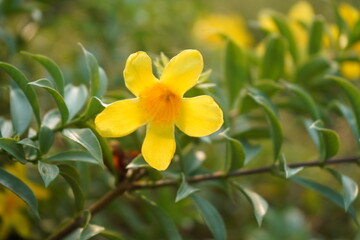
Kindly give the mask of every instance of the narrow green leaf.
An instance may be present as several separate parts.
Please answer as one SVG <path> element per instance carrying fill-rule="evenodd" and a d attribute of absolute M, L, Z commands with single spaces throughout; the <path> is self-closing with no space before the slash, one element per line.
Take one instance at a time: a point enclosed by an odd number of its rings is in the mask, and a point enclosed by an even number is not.
<path fill-rule="evenodd" d="M 49 150 L 51 147 L 53 143 L 55 138 L 54 133 L 52 130 L 45 126 L 44 126 L 40 128 L 39 133 L 39 142 L 40 150 L 42 154 L 46 154 Z"/>
<path fill-rule="evenodd" d="M 95 96 L 101 98 L 103 94 L 106 90 L 107 82 L 107 78 L 105 73 L 102 68 L 99 68 L 98 63 L 96 59 L 93 54 L 92 54 L 88 51 L 80 44 L 84 54 L 88 70 L 90 74 L 90 92 L 91 96 Z"/>
<path fill-rule="evenodd" d="M 246 142 L 243 142 L 243 146 L 246 158 L 245 158 L 244 162 L 244 166 L 251 162 L 261 151 L 262 149 L 260 145 L 252 145 Z"/>
<path fill-rule="evenodd" d="M 231 107 L 234 103 L 238 96 L 240 91 L 244 86 L 244 85 L 250 81 L 251 77 L 248 65 L 247 57 L 245 51 L 238 46 L 238 45 L 233 42 L 229 40 L 226 47 L 225 52 L 225 77 L 227 84 L 226 83 L 229 99 L 229 106 Z"/>
<path fill-rule="evenodd" d="M 328 168 L 327 170 L 339 181 L 342 186 L 343 190 L 344 209 L 347 211 L 352 203 L 353 203 L 357 196 L 359 191 L 358 188 L 357 184 L 349 177 L 338 172 L 333 169 Z"/>
<path fill-rule="evenodd" d="M 92 224 L 88 224 L 86 228 L 83 229 L 81 233 L 80 238 L 79 240 L 87 240 L 97 235 L 106 229 L 104 227 Z"/>
<path fill-rule="evenodd" d="M 30 208 L 33 213 L 38 217 L 39 217 L 37 200 L 34 194 L 29 187 L 25 184 L 19 179 L 6 171 L 4 169 L 0 168 L 0 185 L 1 185 L 11 191 L 23 200 Z"/>
<path fill-rule="evenodd" d="M 69 112 L 69 120 L 73 119 L 73 118 L 83 107 L 86 102 L 88 94 L 86 87 L 83 85 L 75 86 L 71 84 L 67 84 L 65 88 L 65 102 L 68 108 Z"/>
<path fill-rule="evenodd" d="M 182 178 L 181 184 L 178 190 L 176 195 L 176 199 L 175 202 L 178 202 L 183 199 L 187 197 L 193 193 L 197 191 L 199 191 L 199 189 L 193 187 L 187 183 L 185 175 L 182 172 L 181 176 L 181 180 Z"/>
<path fill-rule="evenodd" d="M 0 117 L 1 127 L 0 125 L 1 134 L 0 134 L 2 138 L 11 138 L 13 135 L 13 131 L 14 133 L 13 129 L 12 122 L 3 118 L 4 117 Z"/>
<path fill-rule="evenodd" d="M 300 67 L 298 69 L 295 76 L 295 81 L 306 86 L 312 84 L 323 77 L 325 74 L 329 72 L 332 67 L 332 65 L 331 61 L 327 58 L 323 56 L 316 56 L 307 61 Z"/>
<path fill-rule="evenodd" d="M 360 90 L 351 83 L 348 81 L 346 79 L 334 76 L 328 76 L 328 79 L 335 82 L 340 86 L 347 96 L 354 112 L 357 125 L 357 129 L 359 132 L 360 128 Z M 358 131 L 357 136 L 359 136 L 360 135 Z M 356 139 L 357 142 L 360 139 Z"/>
<path fill-rule="evenodd" d="M 355 116 L 351 109 L 346 105 L 342 103 L 339 101 L 333 101 L 331 104 L 331 106 L 336 108 L 342 115 L 345 119 L 349 125 L 351 129 L 355 139 L 355 141 L 358 145 L 358 146 L 360 150 L 360 140 L 359 142 L 360 137 L 358 127 Z"/>
<path fill-rule="evenodd" d="M 21 53 L 23 54 L 31 57 L 45 67 L 48 72 L 49 72 L 53 79 L 56 87 L 56 90 L 61 94 L 59 95 L 64 95 L 64 78 L 62 73 L 58 65 L 51 59 L 45 56 L 37 54 L 33 54 L 28 52 L 22 51 Z"/>
<path fill-rule="evenodd" d="M 119 233 L 111 231 L 105 230 L 99 234 L 101 235 L 99 236 L 102 236 L 106 238 L 108 240 L 125 240 L 125 238 Z"/>
<path fill-rule="evenodd" d="M 293 168 L 288 167 L 287 162 L 286 164 L 286 159 L 284 154 L 282 154 L 279 159 L 280 161 L 280 169 L 282 172 L 285 178 L 287 179 L 295 175 L 303 169 L 303 167 L 299 167 Z"/>
<path fill-rule="evenodd" d="M 270 126 L 270 134 L 272 138 L 273 144 L 273 152 L 274 160 L 276 161 L 279 155 L 281 148 L 283 140 L 283 135 L 279 119 L 278 118 L 277 114 L 275 111 L 276 107 L 272 104 L 270 100 L 269 100 L 263 96 L 258 94 L 254 95 L 255 91 L 252 91 L 248 93 L 248 94 L 255 102 L 263 108 L 266 114 L 267 119 Z"/>
<path fill-rule="evenodd" d="M 2 62 L 0 62 L 0 68 L 1 68 L 16 82 L 19 87 L 24 93 L 32 107 L 33 111 L 33 112 L 38 123 L 40 123 L 40 111 L 38 99 L 35 92 L 32 88 L 32 87 L 28 85 L 28 80 L 24 74 L 19 70 L 15 67 L 9 64 Z"/>
<path fill-rule="evenodd" d="M 298 55 L 298 51 L 296 41 L 292 32 L 288 24 L 288 22 L 286 18 L 283 15 L 274 13 L 272 16 L 272 18 L 280 33 L 285 38 L 288 43 L 288 47 L 291 55 L 295 64 L 296 62 L 297 64 L 299 56 Z"/>
<path fill-rule="evenodd" d="M 59 173 L 59 168 L 56 166 L 57 165 L 44 163 L 40 161 L 38 163 L 38 170 L 44 182 L 46 188 L 56 177 L 57 177 Z"/>
<path fill-rule="evenodd" d="M 301 102 L 305 109 L 307 109 L 311 116 L 314 121 L 320 119 L 320 113 L 318 107 L 317 107 L 315 102 L 311 95 L 306 90 L 299 86 L 298 85 L 286 82 L 285 85 L 288 89 L 292 91 L 301 101 Z"/>
<path fill-rule="evenodd" d="M 58 91 L 54 89 L 51 83 L 48 79 L 43 78 L 33 82 L 31 82 L 28 84 L 42 88 L 48 92 L 53 98 L 59 109 L 61 116 L 62 124 L 65 124 L 67 121 L 69 117 L 69 111 L 67 107 L 63 97 L 62 96 Z"/>
<path fill-rule="evenodd" d="M 330 129 L 324 128 L 322 122 L 319 120 L 313 123 L 310 127 L 311 128 L 321 133 L 324 144 L 322 148 L 318 150 L 320 150 L 320 161 L 325 161 L 336 155 L 339 149 L 339 138 L 338 134 L 334 131 Z"/>
<path fill-rule="evenodd" d="M 311 26 L 309 34 L 308 47 L 308 54 L 311 55 L 317 54 L 321 49 L 321 48 L 323 45 L 323 37 L 325 28 L 325 24 L 324 20 L 322 16 L 317 16 L 313 21 Z"/>
<path fill-rule="evenodd" d="M 165 211 L 164 211 L 154 202 L 148 199 L 144 196 L 140 196 L 140 197 L 146 205 L 156 217 L 158 221 L 158 224 L 161 224 L 167 236 L 167 239 L 172 240 L 181 240 L 182 238 L 172 220 Z"/>
<path fill-rule="evenodd" d="M 60 174 L 66 181 L 70 186 L 73 192 L 75 199 L 76 210 L 81 211 L 84 207 L 84 205 L 85 201 L 83 192 L 80 186 L 80 177 L 79 173 L 77 169 L 69 165 L 68 165 L 63 164 L 58 166 L 60 171 Z"/>
<path fill-rule="evenodd" d="M 265 53 L 262 59 L 261 67 L 260 78 L 265 79 L 269 79 L 276 80 L 281 77 L 284 71 L 285 61 L 285 56 L 286 46 L 283 37 L 276 35 L 270 35 L 266 41 L 266 45 L 265 46 L 266 48 Z"/>
<path fill-rule="evenodd" d="M 19 161 L 19 162 L 24 164 L 28 161 L 26 161 L 23 148 L 14 140 L 13 139 L 1 138 L 0 141 L 0 148 L 1 148 L 15 158 L 15 160 Z"/>
<path fill-rule="evenodd" d="M 134 158 L 126 167 L 128 169 L 133 169 L 137 168 L 150 167 L 144 159 L 142 155 L 140 154 Z"/>
<path fill-rule="evenodd" d="M 223 132 L 219 134 L 228 140 L 226 146 L 227 150 L 226 155 L 226 162 L 225 171 L 233 171 L 239 169 L 244 166 L 245 157 L 245 153 L 242 145 L 241 142 L 234 138 L 228 136 L 227 133 L 228 129 Z"/>
<path fill-rule="evenodd" d="M 338 193 L 332 189 L 326 186 L 307 179 L 302 178 L 297 176 L 294 176 L 289 179 L 305 187 L 313 190 L 317 192 L 338 206 L 344 209 L 344 204 L 343 197 Z M 357 218 L 355 209 L 351 206 L 350 206 L 348 210 L 348 212 L 351 216 L 356 224 L 359 226 L 359 223 Z"/>
<path fill-rule="evenodd" d="M 11 87 L 10 90 L 10 109 L 12 124 L 16 133 L 21 136 L 28 128 L 31 123 L 32 119 L 32 112 L 33 114 L 32 108 L 28 100 L 24 94 L 23 91 L 18 88 L 15 88 Z"/>
<path fill-rule="evenodd" d="M 95 164 L 99 164 L 98 160 L 93 157 L 89 152 L 81 150 L 67 150 L 69 151 L 60 152 L 49 157 L 43 160 L 46 163 L 57 163 L 69 161 L 72 162 L 83 162 Z"/>
<path fill-rule="evenodd" d="M 51 109 L 45 114 L 42 122 L 42 126 L 45 126 L 51 129 L 55 129 L 61 121 L 61 116 L 58 109 Z"/>
<path fill-rule="evenodd" d="M 236 183 L 234 183 L 235 187 L 241 191 L 253 207 L 255 217 L 259 226 L 261 226 L 262 222 L 263 219 L 266 214 L 268 209 L 268 205 L 267 201 L 258 194 L 255 192 L 243 187 L 240 185 Z"/>
<path fill-rule="evenodd" d="M 94 116 L 99 113 L 105 108 L 105 104 L 98 98 L 96 96 L 92 96 L 94 97 L 91 97 L 89 104 L 88 104 L 84 114 L 83 117 L 84 120 L 86 120 Z"/>
<path fill-rule="evenodd" d="M 227 234 L 225 225 L 221 216 L 211 203 L 204 199 L 192 193 L 191 197 L 193 201 L 199 210 L 201 215 L 212 234 L 215 239 L 218 240 L 223 240 L 227 239 Z"/>
<path fill-rule="evenodd" d="M 63 135 L 72 140 L 76 142 L 85 148 L 94 158 L 98 163 L 99 165 L 103 165 L 103 163 L 102 150 L 99 142 L 95 135 L 91 130 L 87 128 L 79 129 L 74 129 L 68 128 L 63 130 Z"/>

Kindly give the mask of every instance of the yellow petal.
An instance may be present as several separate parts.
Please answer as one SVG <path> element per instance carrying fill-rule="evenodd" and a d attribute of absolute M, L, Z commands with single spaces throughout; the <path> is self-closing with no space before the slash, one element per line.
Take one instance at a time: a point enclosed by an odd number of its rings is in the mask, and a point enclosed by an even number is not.
<path fill-rule="evenodd" d="M 160 79 L 160 81 L 167 85 L 170 90 L 175 93 L 179 96 L 181 96 L 188 90 L 196 84 L 199 77 L 203 69 L 203 61 L 202 56 L 200 52 L 196 50 L 184 50 L 176 56 L 170 60 L 170 62 L 166 66 Z"/>
<path fill-rule="evenodd" d="M 149 56 L 144 52 L 140 51 L 130 55 L 127 60 L 126 65 L 124 71 L 124 75 L 125 83 L 128 89 L 136 96 L 138 96 L 145 90 L 152 87 L 156 82 L 158 82 L 157 78 L 153 75 L 152 68 L 152 62 Z"/>
<path fill-rule="evenodd" d="M 129 134 L 135 131 L 136 129 L 145 124 L 145 119 L 143 115 L 139 104 L 138 99 L 128 99 L 115 102 L 106 107 L 95 119 L 95 123 L 97 131 L 104 137 L 121 137 Z"/>
<path fill-rule="evenodd" d="M 18 234 L 24 238 L 26 238 L 30 237 L 30 223 L 28 219 L 22 214 L 23 213 L 19 211 L 15 213 L 14 214 L 12 217 L 12 224 Z"/>
<path fill-rule="evenodd" d="M 341 3 L 339 7 L 339 13 L 341 17 L 342 17 L 351 29 L 358 20 L 360 16 L 360 14 L 358 10 L 352 6 L 346 3 Z"/>
<path fill-rule="evenodd" d="M 146 136 L 144 142 L 142 146 L 142 154 L 147 163 L 152 167 L 160 171 L 166 170 L 168 167 L 174 155 L 176 147 L 174 136 L 174 125 L 154 124 L 149 124 L 147 127 Z"/>
<path fill-rule="evenodd" d="M 314 17 L 314 12 L 312 7 L 309 2 L 305 1 L 299 1 L 290 9 L 288 13 L 288 18 L 289 16 L 290 20 L 297 22 L 302 22 L 309 25 Z"/>
<path fill-rule="evenodd" d="M 340 68 L 341 72 L 344 76 L 345 77 L 351 80 L 352 80 L 356 79 L 360 77 L 360 64 L 359 62 L 351 61 L 346 61 L 342 63 L 341 62 Z"/>
<path fill-rule="evenodd" d="M 200 137 L 208 135 L 218 130 L 222 126 L 223 122 L 223 113 L 221 109 L 211 96 L 199 96 L 192 98 L 184 98 L 181 104 L 180 112 L 179 117 L 176 122 L 176 126 L 182 131 L 190 136 L 196 137 Z"/>

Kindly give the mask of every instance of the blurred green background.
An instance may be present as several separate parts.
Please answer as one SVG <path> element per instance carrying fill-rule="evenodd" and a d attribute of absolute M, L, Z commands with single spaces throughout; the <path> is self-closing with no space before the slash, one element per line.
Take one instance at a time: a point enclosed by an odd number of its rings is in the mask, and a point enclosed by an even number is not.
<path fill-rule="evenodd" d="M 23 50 L 48 56 L 57 62 L 65 73 L 66 81 L 78 83 L 87 81 L 87 71 L 79 43 L 83 45 L 96 56 L 109 78 L 109 88 L 112 97 L 122 97 L 129 93 L 124 93 L 122 73 L 126 59 L 132 53 L 139 50 L 147 51 L 154 58 L 161 52 L 169 56 L 173 56 L 183 49 L 192 48 L 199 49 L 204 55 L 205 69 L 213 69 L 212 79 L 222 79 L 222 50 L 210 48 L 204 45 L 195 38 L 192 29 L 197 19 L 210 13 L 235 14 L 242 16 L 256 41 L 264 37 L 256 27 L 256 22 L 259 11 L 268 8 L 285 13 L 298 1 L 292 0 L 283 1 L 277 0 L 228 1 L 208 0 L 181 0 L 177 1 L 151 0 L 77 0 L 50 1 L 42 0 L 0 0 L 0 60 L 13 64 L 24 70 L 33 81 L 47 74 L 42 67 L 19 53 Z M 237 179 L 244 185 L 249 185 L 269 202 L 271 209 L 265 219 L 262 227 L 258 227 L 249 204 L 241 197 L 238 203 L 231 201 L 225 193 L 225 185 L 208 183 L 200 184 L 199 187 L 213 191 L 201 193 L 218 208 L 227 226 L 229 239 L 267 240 L 276 239 L 302 240 L 313 239 L 355 239 L 358 229 L 347 215 L 342 210 L 315 193 L 281 179 L 265 174 Z M 158 239 L 158 232 L 162 232 L 155 219 L 141 203 L 126 195 L 109 206 L 106 210 L 95 217 L 93 222 L 107 226 L 112 230 L 121 232 L 125 239 Z M 179 227 L 184 239 L 211 239 L 210 233 L 187 199 L 175 205 L 174 198 L 177 189 L 166 188 L 156 191 L 146 191 L 147 195 L 165 209 Z M 305 133 L 296 128 L 296 122 L 291 117 L 283 115 L 283 122 L 288 121 L 284 130 L 287 140 L 282 149 L 295 157 L 288 162 L 316 159 L 316 151 Z M 59 211 L 67 208 L 69 203 L 63 202 L 65 190 L 60 190 L 53 194 L 51 204 L 40 201 L 40 208 L 45 218 L 40 227 L 50 232 L 67 213 Z M 310 1 L 316 13 L 325 16 L 328 22 L 334 22 L 333 8 L 328 0 Z M 107 177 L 100 176 L 90 181 L 89 192 L 95 199 L 105 192 L 104 185 L 110 188 Z M 359 170 L 350 166 L 338 167 L 359 182 Z M 270 151 L 266 151 L 251 165 L 258 166 L 264 165 Z M 354 151 L 354 144 L 343 144 L 339 155 L 345 155 Z M 330 175 L 321 174 L 320 182 L 337 186 Z M 319 175 L 319 169 L 306 170 L 306 175 L 313 178 Z M 340 134 L 341 138 L 344 142 L 349 135 L 349 129 L 341 129 Z M 61 189 L 61 181 L 50 186 L 51 191 Z M 347 2 L 360 9 L 360 1 L 356 0 L 343 1 Z M 9 110 L 5 101 L 0 108 L 5 114 Z M 221 159 L 222 155 L 214 151 L 213 159 Z M 5 76 L 1 71 L 0 82 L 4 82 Z M 5 91 L 2 87 L 0 94 L 5 96 Z M 360 210 L 359 201 L 354 205 Z M 309 145 L 298 144 L 309 141 Z M 50 219 L 52 215 L 56 215 L 56 219 Z M 264 144 L 270 145 L 270 141 Z"/>

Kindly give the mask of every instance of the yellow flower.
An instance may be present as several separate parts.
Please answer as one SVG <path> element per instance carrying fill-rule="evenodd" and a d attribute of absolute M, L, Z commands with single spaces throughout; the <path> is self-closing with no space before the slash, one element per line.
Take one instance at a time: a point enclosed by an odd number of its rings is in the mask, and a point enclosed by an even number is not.
<path fill-rule="evenodd" d="M 341 3 L 339 7 L 339 13 L 349 27 L 352 28 L 359 19 L 360 18 L 360 14 L 358 10 L 350 5 L 346 3 Z"/>
<path fill-rule="evenodd" d="M 147 125 L 146 135 L 142 147 L 142 154 L 144 158 L 150 166 L 158 170 L 166 170 L 174 155 L 176 146 L 174 135 L 174 130 L 175 126 L 187 135 L 195 137 L 199 137 L 208 135 L 218 130 L 223 123 L 223 112 L 211 96 L 200 96 L 192 98 L 183 98 L 184 93 L 196 84 L 203 69 L 203 61 L 202 56 L 198 50 L 184 50 L 169 61 L 165 68 L 159 80 L 153 75 L 151 58 L 144 52 L 137 52 L 129 56 L 127 60 L 124 72 L 124 77 L 127 88 L 136 96 L 136 98 L 117 101 L 106 107 L 95 119 L 95 124 L 98 131 L 103 137 L 121 137 L 130 134 L 143 125 Z"/>
<path fill-rule="evenodd" d="M 29 238 L 31 234 L 31 225 L 24 210 L 26 210 L 27 206 L 20 198 L 10 191 L 6 189 L 0 192 L 0 215 L 1 219 L 0 226 L 0 240 L 6 239 L 13 228 L 21 237 L 25 238 Z M 31 188 L 35 195 L 39 199 L 43 199 L 48 197 L 48 192 L 43 188 L 29 181 L 26 175 L 26 166 L 17 163 L 6 167 L 6 170 L 11 173 L 22 181 L 30 188 Z"/>
<path fill-rule="evenodd" d="M 194 28 L 194 33 L 196 37 L 202 41 L 210 44 L 217 47 L 223 45 L 224 41 L 224 37 L 228 38 L 241 47 L 248 46 L 252 43 L 252 37 L 250 33 L 249 33 L 243 20 L 240 16 L 234 15 L 227 15 L 213 14 L 200 19 L 195 23 Z"/>

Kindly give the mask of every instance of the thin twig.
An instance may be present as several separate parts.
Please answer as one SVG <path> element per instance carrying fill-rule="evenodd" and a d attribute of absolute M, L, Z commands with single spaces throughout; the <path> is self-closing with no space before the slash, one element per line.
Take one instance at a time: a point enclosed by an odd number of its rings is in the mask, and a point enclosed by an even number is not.
<path fill-rule="evenodd" d="M 180 181 L 172 179 L 166 179 L 157 181 L 149 182 L 148 181 L 130 182 L 126 180 L 120 183 L 117 187 L 106 194 L 87 209 L 84 211 L 87 211 L 94 215 L 106 207 L 110 203 L 118 197 L 128 191 L 143 189 L 156 188 L 178 185 Z M 224 172 L 217 172 L 210 174 L 203 174 L 188 178 L 186 182 L 195 183 L 212 180 L 223 179 L 240 176 L 264 173 L 271 173 L 278 167 L 271 165 L 273 166 L 268 166 L 250 169 L 242 169 L 228 173 Z M 355 163 L 359 164 L 359 157 L 348 157 L 350 158 L 332 159 L 326 161 L 326 162 L 315 161 L 307 162 L 293 163 L 286 165 L 290 168 L 303 167 L 321 167 L 327 165 L 350 163 Z M 82 225 L 84 221 L 82 216 L 77 216 L 74 220 L 50 236 L 47 240 L 60 240 Z"/>

